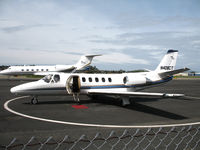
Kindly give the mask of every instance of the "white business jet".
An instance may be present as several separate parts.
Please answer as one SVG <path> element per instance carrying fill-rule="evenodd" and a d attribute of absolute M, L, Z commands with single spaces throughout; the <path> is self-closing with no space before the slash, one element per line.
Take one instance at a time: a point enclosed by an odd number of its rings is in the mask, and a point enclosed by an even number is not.
<path fill-rule="evenodd" d="M 92 63 L 93 57 L 97 56 L 101 56 L 99 55 L 85 55 L 80 58 L 80 59 L 76 64 L 72 65 L 62 65 L 44 66 L 10 66 L 9 68 L 2 71 L 0 71 L 0 75 L 39 75 L 43 76 L 47 75 L 51 73 L 60 72 L 74 72 L 78 70 L 80 70 L 86 67 Z"/>
<path fill-rule="evenodd" d="M 142 92 L 140 90 L 154 86 L 172 80 L 174 74 L 189 70 L 188 68 L 184 68 L 176 70 L 174 70 L 178 53 L 178 50 L 168 50 L 167 54 L 163 58 L 157 68 L 153 71 L 138 73 L 132 73 L 110 74 L 94 74 L 72 73 L 57 73 L 46 76 L 38 81 L 27 83 L 11 88 L 11 93 L 22 95 L 29 95 L 33 97 L 31 101 L 32 104 L 36 104 L 38 102 L 37 97 L 44 95 L 73 95 L 75 101 L 79 101 L 79 94 L 85 94 L 90 96 L 97 95 L 105 95 L 118 96 L 121 98 L 123 106 L 130 104 L 129 98 L 132 96 L 155 96 L 170 97 L 174 97 L 185 96 L 182 94 L 152 93 Z"/>

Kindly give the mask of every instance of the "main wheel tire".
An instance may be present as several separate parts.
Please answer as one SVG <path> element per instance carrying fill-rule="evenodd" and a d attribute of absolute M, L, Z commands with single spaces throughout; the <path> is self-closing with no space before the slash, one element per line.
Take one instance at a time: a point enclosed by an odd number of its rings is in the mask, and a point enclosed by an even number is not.
<path fill-rule="evenodd" d="M 34 105 L 38 103 L 38 102 L 37 98 L 33 98 L 31 101 L 32 102 L 30 103 Z"/>

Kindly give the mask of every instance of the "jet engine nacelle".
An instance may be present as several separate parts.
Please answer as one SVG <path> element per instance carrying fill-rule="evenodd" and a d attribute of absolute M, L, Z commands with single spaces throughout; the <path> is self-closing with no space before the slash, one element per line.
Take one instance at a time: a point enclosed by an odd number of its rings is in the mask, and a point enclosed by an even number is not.
<path fill-rule="evenodd" d="M 124 77 L 123 81 L 125 85 L 133 85 L 142 84 L 146 84 L 147 82 L 147 81 L 146 77 L 139 75 L 141 76 L 135 75 L 128 75 Z"/>

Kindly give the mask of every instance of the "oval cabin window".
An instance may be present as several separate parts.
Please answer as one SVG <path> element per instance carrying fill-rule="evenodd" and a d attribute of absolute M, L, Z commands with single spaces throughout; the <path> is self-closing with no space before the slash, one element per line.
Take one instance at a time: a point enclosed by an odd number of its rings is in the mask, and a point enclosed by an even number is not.
<path fill-rule="evenodd" d="M 86 82 L 86 78 L 84 77 L 82 77 L 82 82 Z"/>
<path fill-rule="evenodd" d="M 99 80 L 96 76 L 95 81 L 98 82 L 99 82 Z"/>
<path fill-rule="evenodd" d="M 92 78 L 90 76 L 89 78 L 89 82 L 92 82 Z"/>

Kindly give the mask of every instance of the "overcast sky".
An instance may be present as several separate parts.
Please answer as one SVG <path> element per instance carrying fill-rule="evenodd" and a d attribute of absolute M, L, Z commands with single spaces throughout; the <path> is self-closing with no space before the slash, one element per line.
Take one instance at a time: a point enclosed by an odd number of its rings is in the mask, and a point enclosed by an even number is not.
<path fill-rule="evenodd" d="M 93 64 L 102 69 L 118 69 L 131 70 L 147 68 L 148 69 L 155 69 L 161 59 L 168 49 L 174 49 L 179 50 L 179 55 L 176 68 L 187 67 L 200 72 L 200 0 L 83 0 L 0 0 L 0 65 L 11 64 L 72 64 L 76 62 L 82 54 L 102 54 L 104 55 L 93 60 Z"/>

